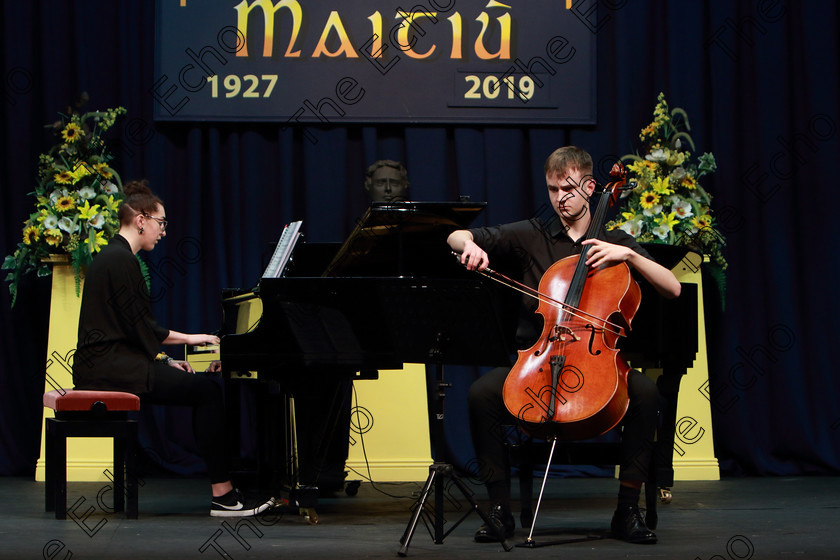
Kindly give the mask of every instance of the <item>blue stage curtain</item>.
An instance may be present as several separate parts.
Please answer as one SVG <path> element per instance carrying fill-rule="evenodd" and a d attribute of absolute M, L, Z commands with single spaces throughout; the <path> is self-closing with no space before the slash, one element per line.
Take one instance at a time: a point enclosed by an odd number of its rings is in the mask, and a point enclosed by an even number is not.
<path fill-rule="evenodd" d="M 221 288 L 253 286 L 262 272 L 268 246 L 291 220 L 302 219 L 308 241 L 341 241 L 368 204 L 362 184 L 365 167 L 378 158 L 402 160 L 409 170 L 412 197 L 418 200 L 455 200 L 460 194 L 490 203 L 478 225 L 506 222 L 536 215 L 546 200 L 542 163 L 552 149 L 572 142 L 593 152 L 600 170 L 616 156 L 635 150 L 639 130 L 649 122 L 658 92 L 688 112 L 698 152 L 714 152 L 719 171 L 704 180 L 727 240 L 728 284 L 724 313 L 713 289 L 706 295 L 715 445 L 724 473 L 774 475 L 837 473 L 840 467 L 840 384 L 830 351 L 830 322 L 840 314 L 832 286 L 838 277 L 837 250 L 830 239 L 834 230 L 840 55 L 837 4 L 826 0 L 806 4 L 721 0 L 706 2 L 598 2 L 609 21 L 597 34 L 598 125 L 574 127 L 534 126 L 377 126 L 335 122 L 331 126 L 281 129 L 277 124 L 225 123 L 155 123 L 151 120 L 154 47 L 154 3 L 147 0 L 35 0 L 4 3 L 0 11 L 3 44 L 0 167 L 2 173 L 0 247 L 8 255 L 20 238 L 20 223 L 29 213 L 37 156 L 51 144 L 43 128 L 81 91 L 89 92 L 92 108 L 127 106 L 128 115 L 115 130 L 119 169 L 124 180 L 145 177 L 164 200 L 170 224 L 167 237 L 150 256 L 158 320 L 176 330 L 206 332 L 219 328 Z M 37 458 L 49 283 L 31 278 L 12 311 L 5 288 L 0 299 L 2 362 L 0 400 L 0 474 L 31 473 Z M 144 443 L 167 465 L 188 465 L 187 472 L 202 468 L 199 462 L 183 459 L 192 444 L 163 444 L 164 439 L 189 441 L 189 429 L 155 412 L 144 416 Z M 463 396 L 474 373 L 460 374 L 448 401 L 448 435 L 454 448 L 470 450 Z M 683 393 L 702 389 L 683 386 Z"/>

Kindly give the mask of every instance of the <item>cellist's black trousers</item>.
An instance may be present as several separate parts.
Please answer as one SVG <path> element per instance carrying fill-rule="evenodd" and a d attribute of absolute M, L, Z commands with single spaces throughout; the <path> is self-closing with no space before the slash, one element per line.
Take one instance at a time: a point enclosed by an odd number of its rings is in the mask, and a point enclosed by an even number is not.
<path fill-rule="evenodd" d="M 501 367 L 492 370 L 475 381 L 470 388 L 468 402 L 471 434 L 476 454 L 479 479 L 487 485 L 506 484 L 509 489 L 510 470 L 507 446 L 505 442 L 509 427 L 516 424 L 515 418 L 507 411 L 502 398 L 502 389 L 510 367 Z M 631 370 L 628 375 L 629 408 L 622 422 L 621 461 L 619 478 L 623 480 L 646 481 L 652 457 L 660 399 L 660 395 L 655 383 L 639 371 Z"/>

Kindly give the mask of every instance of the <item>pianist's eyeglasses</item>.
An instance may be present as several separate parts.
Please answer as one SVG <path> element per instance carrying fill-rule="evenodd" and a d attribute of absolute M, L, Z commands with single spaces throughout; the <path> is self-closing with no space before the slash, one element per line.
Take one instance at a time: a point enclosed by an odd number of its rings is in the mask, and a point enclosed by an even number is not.
<path fill-rule="evenodd" d="M 143 214 L 144 217 L 152 219 L 158 222 L 158 223 L 160 227 L 161 231 L 165 231 L 167 226 L 168 222 L 166 219 L 155 217 L 148 214 Z"/>

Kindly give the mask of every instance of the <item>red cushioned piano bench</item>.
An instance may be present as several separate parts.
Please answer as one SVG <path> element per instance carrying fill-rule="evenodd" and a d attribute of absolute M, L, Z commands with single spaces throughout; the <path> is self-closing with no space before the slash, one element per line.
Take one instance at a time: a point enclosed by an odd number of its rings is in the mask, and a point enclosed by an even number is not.
<path fill-rule="evenodd" d="M 114 511 L 125 511 L 128 518 L 134 519 L 138 517 L 137 477 L 136 470 L 137 422 L 128 418 L 128 412 L 140 410 L 140 398 L 134 394 L 114 391 L 93 391 L 61 389 L 43 394 L 43 405 L 55 411 L 55 418 L 46 418 L 45 455 L 45 497 L 46 511 L 55 511 L 55 519 L 66 519 L 67 505 L 66 438 L 71 437 L 108 437 L 114 439 Z"/>

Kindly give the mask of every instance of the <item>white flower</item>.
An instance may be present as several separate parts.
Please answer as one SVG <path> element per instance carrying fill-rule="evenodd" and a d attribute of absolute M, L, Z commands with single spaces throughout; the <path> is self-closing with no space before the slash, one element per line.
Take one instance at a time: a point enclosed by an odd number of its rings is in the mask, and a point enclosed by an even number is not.
<path fill-rule="evenodd" d="M 624 231 L 631 236 L 636 237 L 641 233 L 642 225 L 639 220 L 629 220 L 618 228 Z"/>
<path fill-rule="evenodd" d="M 68 196 L 68 192 L 65 188 L 60 190 L 56 189 L 50 195 L 50 202 L 54 205 L 57 199 L 61 197 Z"/>
<path fill-rule="evenodd" d="M 98 213 L 88 220 L 88 224 L 96 229 L 100 229 L 104 226 L 105 222 L 105 217 L 100 213 Z"/>
<path fill-rule="evenodd" d="M 118 192 L 118 188 L 114 183 L 110 181 L 106 181 L 102 186 L 103 189 L 106 194 L 111 195 L 115 194 Z"/>
<path fill-rule="evenodd" d="M 50 214 L 44 219 L 43 224 L 45 229 L 56 229 L 58 226 L 58 217 L 52 214 Z"/>
<path fill-rule="evenodd" d="M 686 200 L 681 200 L 674 203 L 672 207 L 672 210 L 678 218 L 683 219 L 690 217 L 693 215 L 691 204 Z"/>
<path fill-rule="evenodd" d="M 79 230 L 79 225 L 74 222 L 71 218 L 67 217 L 63 217 L 58 221 L 58 225 L 59 229 L 71 234 Z"/>
<path fill-rule="evenodd" d="M 644 157 L 650 161 L 660 162 L 664 161 L 668 159 L 668 155 L 664 149 L 660 148 L 650 151 L 652 152 Z"/>
<path fill-rule="evenodd" d="M 671 178 L 675 180 L 679 180 L 683 178 L 686 174 L 686 173 L 685 169 L 681 166 L 677 166 L 671 173 Z"/>
<path fill-rule="evenodd" d="M 78 191 L 79 196 L 83 199 L 87 200 L 91 200 L 96 196 L 96 192 L 93 188 L 89 186 L 85 186 Z"/>
<path fill-rule="evenodd" d="M 653 234 L 663 240 L 667 238 L 670 231 L 668 227 L 664 225 L 660 225 L 652 229 Z"/>
<path fill-rule="evenodd" d="M 648 217 L 655 216 L 662 212 L 662 204 L 657 204 L 649 208 L 645 208 L 643 211 L 643 214 Z"/>

